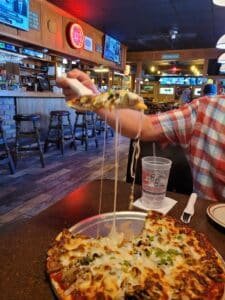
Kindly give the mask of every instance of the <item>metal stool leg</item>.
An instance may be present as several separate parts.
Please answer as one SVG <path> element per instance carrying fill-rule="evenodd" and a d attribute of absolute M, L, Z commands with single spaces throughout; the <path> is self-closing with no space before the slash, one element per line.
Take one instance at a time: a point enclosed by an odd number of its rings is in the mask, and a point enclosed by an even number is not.
<path fill-rule="evenodd" d="M 41 147 L 40 138 L 39 130 L 37 126 L 36 121 L 33 121 L 33 125 L 35 133 L 36 142 L 37 144 L 37 148 L 39 151 L 40 161 L 42 165 L 43 169 L 45 167 L 44 156 L 43 157 L 43 152 Z"/>
<path fill-rule="evenodd" d="M 76 152 L 77 146 L 76 148 L 76 143 L 74 134 L 70 118 L 69 114 L 67 117 L 67 119 L 69 128 L 71 137 L 72 137 L 71 147 L 73 147 Z"/>
<path fill-rule="evenodd" d="M 20 141 L 20 135 L 21 125 L 20 121 L 16 121 L 16 134 L 15 147 L 14 156 L 15 166 L 17 166 L 18 159 L 19 155 Z"/>
<path fill-rule="evenodd" d="M 49 127 L 48 126 L 47 138 L 45 139 L 44 148 L 44 153 L 48 151 L 49 141 L 50 134 L 52 129 L 53 118 L 54 117 L 50 116 Z"/>
<path fill-rule="evenodd" d="M 4 149 L 4 154 L 0 161 L 2 165 L 3 164 L 8 164 L 10 171 L 11 174 L 14 174 L 16 170 L 15 171 L 15 166 L 11 155 L 9 147 L 8 147 L 4 133 L 4 131 L 0 122 L 0 145 L 3 145 Z"/>
<path fill-rule="evenodd" d="M 59 121 L 59 125 L 58 132 L 59 136 L 58 136 L 59 138 L 59 142 L 60 148 L 62 155 L 64 155 L 64 130 L 63 121 L 63 117 L 61 116 L 59 116 L 58 123 Z"/>

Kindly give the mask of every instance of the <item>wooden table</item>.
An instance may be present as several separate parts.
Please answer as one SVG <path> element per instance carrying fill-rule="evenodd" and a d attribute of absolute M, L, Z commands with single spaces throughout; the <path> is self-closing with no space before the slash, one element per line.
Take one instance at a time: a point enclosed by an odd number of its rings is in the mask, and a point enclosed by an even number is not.
<path fill-rule="evenodd" d="M 98 204 L 100 185 L 100 181 L 94 181 L 73 191 L 60 201 L 28 221 L 22 224 L 4 227 L 0 231 L 0 263 L 1 267 L 0 276 L 0 288 L 2 300 L 25 300 L 29 299 L 34 300 L 45 300 L 55 299 L 54 293 L 51 290 L 45 271 L 46 253 L 57 234 L 65 227 L 69 227 L 85 218 L 98 214 Z M 196 212 L 191 221 L 190 225 L 197 230 L 205 233 L 210 241 L 222 256 L 225 260 L 225 233 L 211 223 L 206 214 L 206 208 L 212 202 L 198 198 L 196 205 Z M 109 180 L 105 180 L 103 186 L 103 199 L 102 212 L 111 212 L 113 208 L 113 196 L 114 182 Z M 128 210 L 128 201 L 130 190 L 130 184 L 119 182 L 118 187 L 118 201 L 117 210 Z M 185 206 L 188 196 L 172 193 L 167 195 L 179 201 L 177 203 L 169 213 L 172 216 L 179 218 Z M 135 197 L 137 198 L 141 195 L 140 187 L 136 186 Z"/>

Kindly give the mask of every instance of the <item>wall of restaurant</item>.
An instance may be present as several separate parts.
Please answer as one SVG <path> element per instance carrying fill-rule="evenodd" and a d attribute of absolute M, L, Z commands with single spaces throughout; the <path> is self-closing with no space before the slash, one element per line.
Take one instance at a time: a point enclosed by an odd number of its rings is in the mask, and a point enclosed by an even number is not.
<path fill-rule="evenodd" d="M 109 66 L 113 69 L 123 71 L 125 67 L 126 57 L 126 46 L 122 45 L 121 58 L 121 63 L 120 65 L 110 61 L 103 59 L 103 49 L 104 33 L 77 18 L 76 18 L 53 5 L 45 0 L 30 0 L 30 10 L 39 18 L 39 28 L 34 29 L 32 28 L 28 31 L 20 30 L 0 23 L 0 38 L 5 37 L 26 43 L 35 45 L 39 47 L 47 48 L 53 51 L 87 61 L 95 63 L 93 64 Z M 67 41 L 66 34 L 66 27 L 69 22 L 76 22 L 83 28 L 84 35 L 91 38 L 93 43 L 93 50 L 89 51 L 84 49 L 73 49 Z"/>

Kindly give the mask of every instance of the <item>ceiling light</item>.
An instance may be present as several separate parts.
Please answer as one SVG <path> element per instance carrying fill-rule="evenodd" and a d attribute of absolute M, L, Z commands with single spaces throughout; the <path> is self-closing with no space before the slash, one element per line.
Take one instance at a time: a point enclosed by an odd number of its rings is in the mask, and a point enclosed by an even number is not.
<path fill-rule="evenodd" d="M 216 5 L 221 6 L 225 6 L 225 0 L 213 0 L 213 3 Z"/>
<path fill-rule="evenodd" d="M 225 53 L 222 54 L 218 57 L 217 62 L 220 63 L 224 64 L 225 62 Z"/>
<path fill-rule="evenodd" d="M 221 37 L 220 38 L 217 42 L 216 47 L 216 48 L 223 49 L 225 49 L 225 34 Z"/>
<path fill-rule="evenodd" d="M 177 29 L 173 29 L 169 31 L 170 38 L 173 40 L 175 40 L 177 36 L 178 32 L 178 30 Z"/>
<path fill-rule="evenodd" d="M 155 66 L 151 66 L 150 69 L 151 72 L 155 72 L 156 71 L 156 67 Z"/>

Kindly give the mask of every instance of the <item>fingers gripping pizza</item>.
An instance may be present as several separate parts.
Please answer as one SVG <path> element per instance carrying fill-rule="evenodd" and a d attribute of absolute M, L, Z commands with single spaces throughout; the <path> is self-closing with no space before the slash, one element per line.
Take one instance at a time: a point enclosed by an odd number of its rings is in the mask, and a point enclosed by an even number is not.
<path fill-rule="evenodd" d="M 224 292 L 225 274 L 222 260 L 203 234 L 196 232 L 189 227 L 171 217 L 162 215 L 156 212 L 149 212 L 142 231 L 139 235 L 129 240 L 120 240 L 116 243 L 112 243 L 109 237 L 92 238 L 81 235 L 73 236 L 70 231 L 64 230 L 57 238 L 52 248 L 48 250 L 47 269 L 52 284 L 59 298 L 64 300 L 105 299 L 163 299 L 184 300 L 188 299 L 211 300 L 222 299 Z"/>
<path fill-rule="evenodd" d="M 124 90 L 118 90 L 116 91 L 112 90 L 96 95 L 94 95 L 92 91 L 84 86 L 82 83 L 75 79 L 66 78 L 70 87 L 75 93 L 77 96 L 77 98 L 67 101 L 67 103 L 69 106 L 79 110 L 95 110 L 101 108 L 105 108 L 111 110 L 117 108 L 128 108 L 138 110 L 146 110 L 147 108 L 143 101 L 143 98 L 134 93 Z"/>

